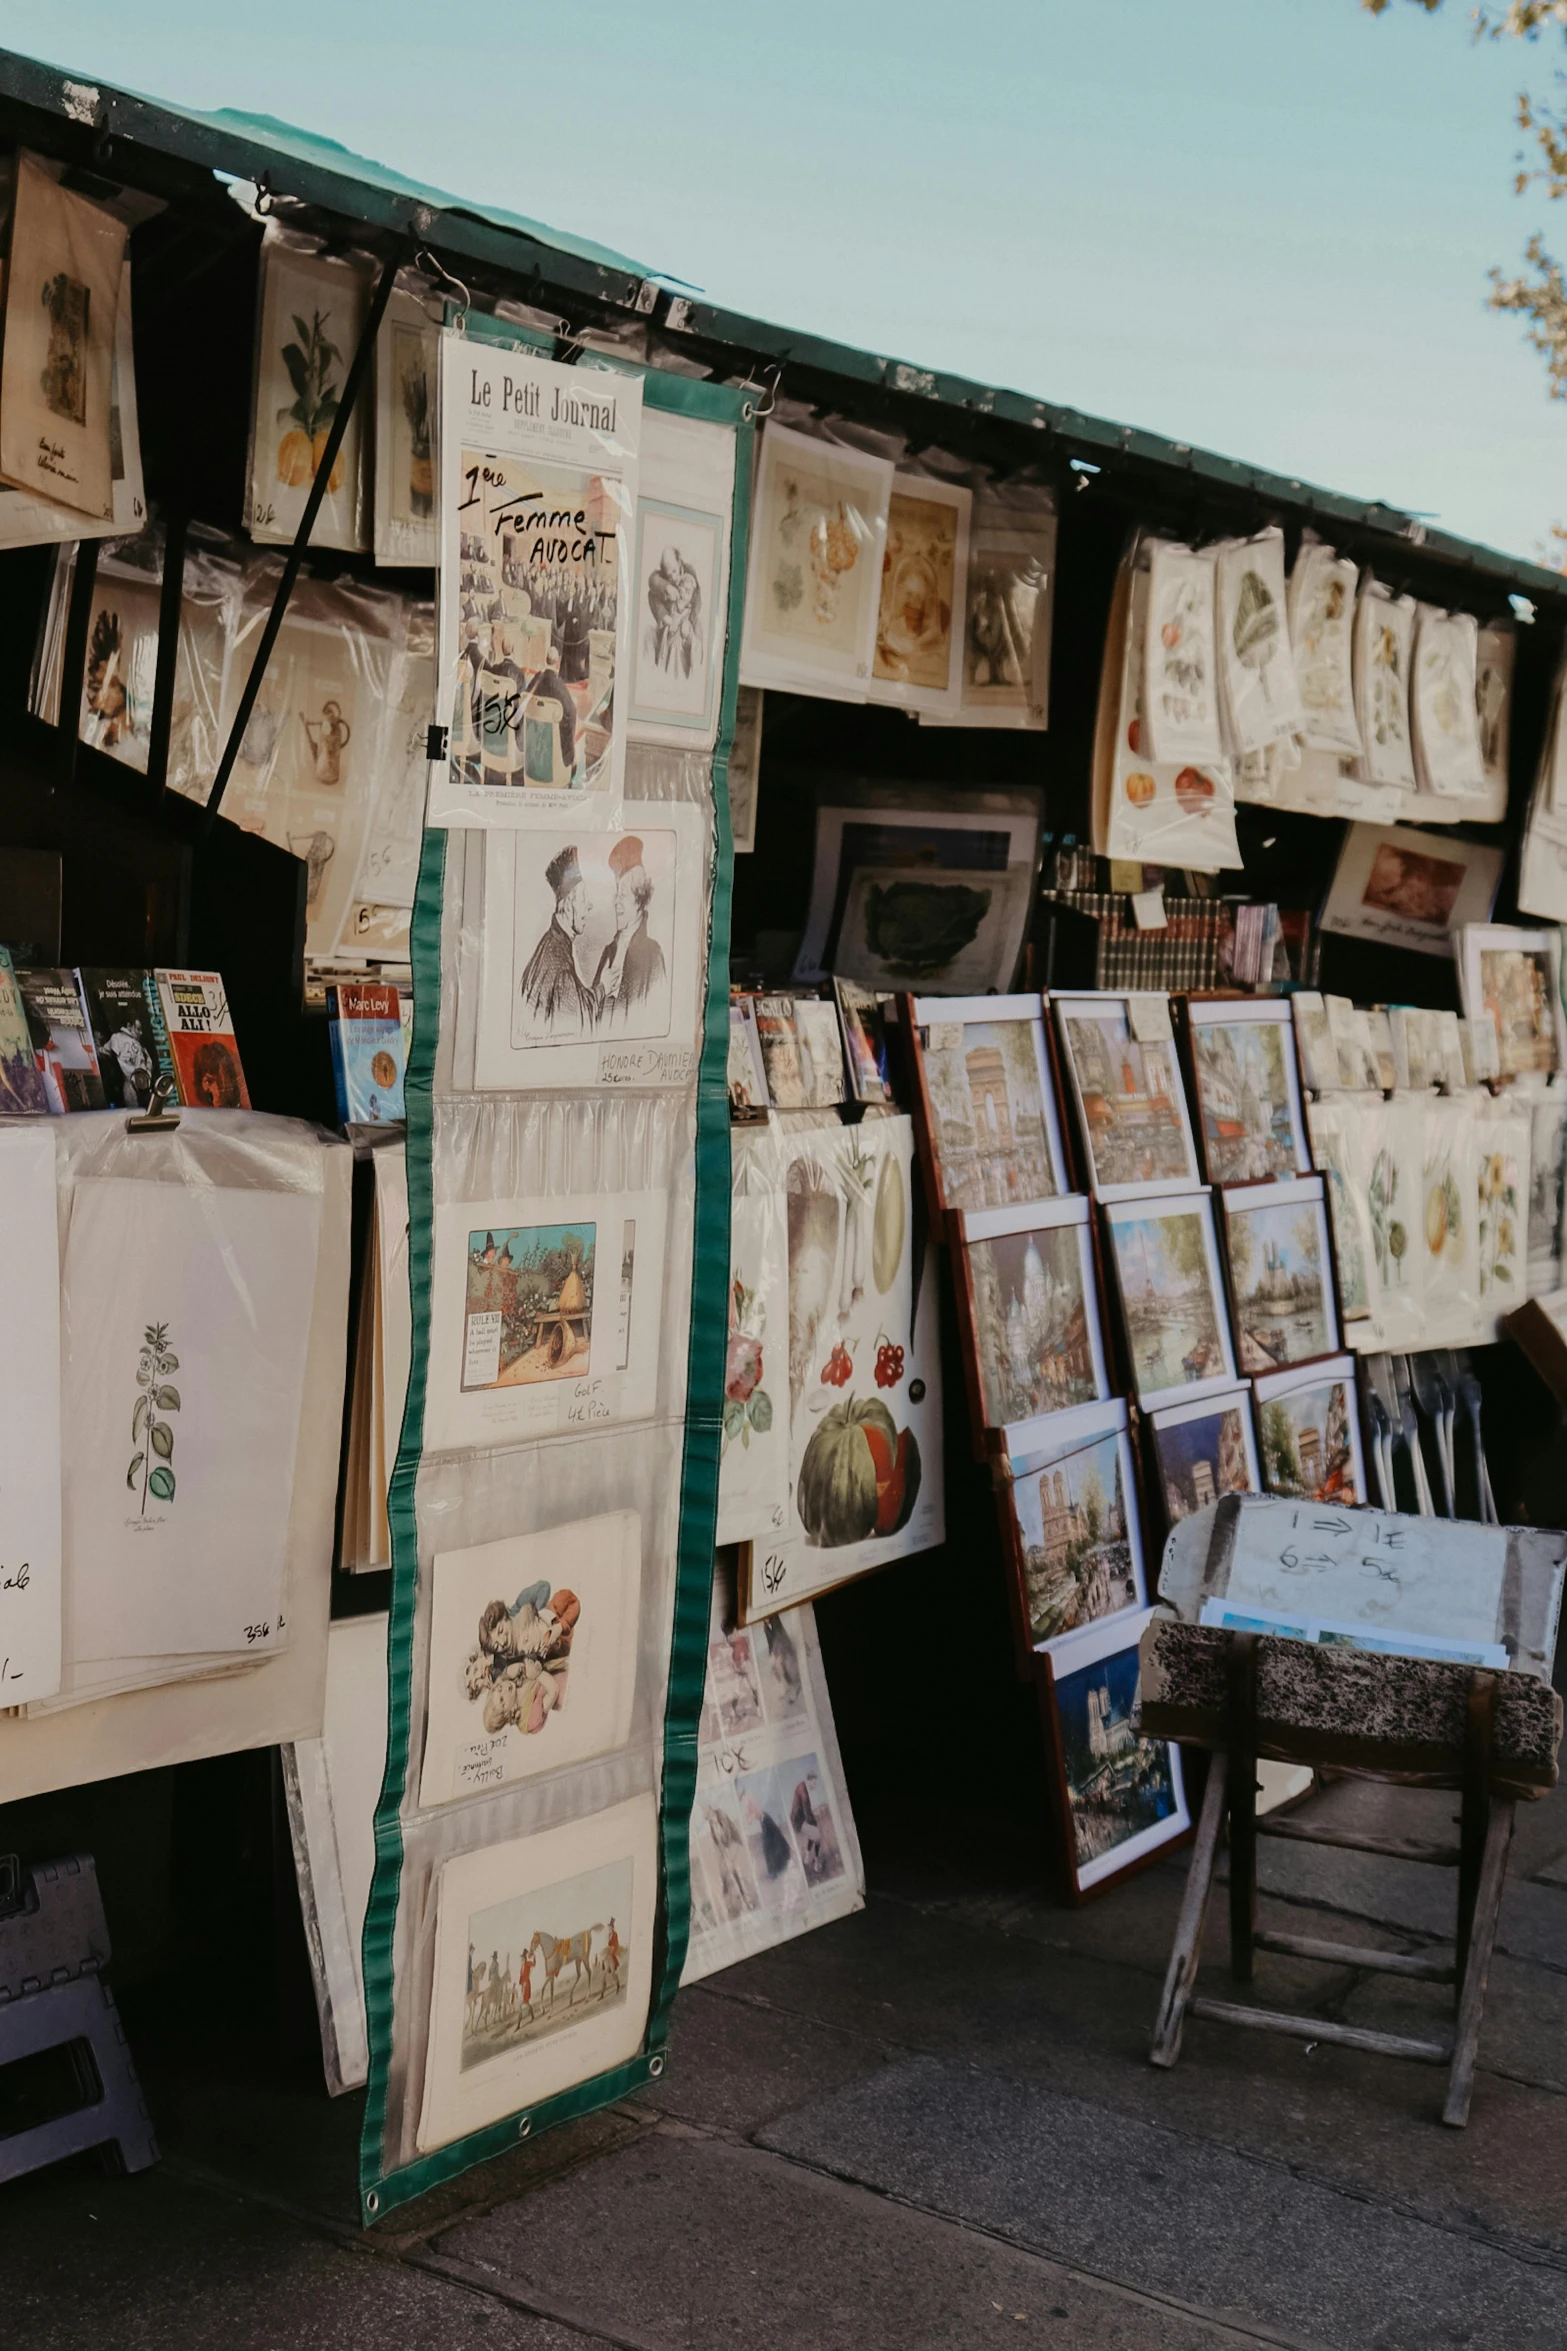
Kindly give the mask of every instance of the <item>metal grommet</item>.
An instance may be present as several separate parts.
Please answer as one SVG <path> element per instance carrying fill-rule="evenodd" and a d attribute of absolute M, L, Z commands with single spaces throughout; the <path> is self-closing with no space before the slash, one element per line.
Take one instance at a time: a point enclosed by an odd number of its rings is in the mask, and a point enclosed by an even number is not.
<path fill-rule="evenodd" d="M 755 402 L 747 401 L 744 405 L 742 411 L 743 421 L 750 422 L 754 421 L 756 413 Z"/>
<path fill-rule="evenodd" d="M 366 2209 L 373 2216 L 379 2211 L 379 2197 L 376 2191 L 369 2191 L 366 2196 Z"/>
<path fill-rule="evenodd" d="M 666 2060 L 662 2054 L 656 2054 L 649 2059 L 649 2071 L 650 2077 L 656 2079 L 662 2076 L 665 2069 Z"/>
<path fill-rule="evenodd" d="M 523 2141 L 531 2135 L 531 2117 L 524 2116 L 519 2119 L 518 2126 L 518 2138 Z"/>

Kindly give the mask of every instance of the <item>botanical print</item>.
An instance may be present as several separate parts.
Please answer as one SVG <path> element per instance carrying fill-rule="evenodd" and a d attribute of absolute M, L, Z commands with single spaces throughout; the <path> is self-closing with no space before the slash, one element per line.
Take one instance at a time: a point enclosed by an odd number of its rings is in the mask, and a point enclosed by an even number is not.
<path fill-rule="evenodd" d="M 1096 1192 L 1122 1186 L 1195 1181 L 1196 1173 L 1183 1111 L 1183 1095 L 1172 1043 L 1160 1041 L 1143 1044 L 1133 1038 L 1125 1009 L 1118 1006 L 1094 1011 L 1071 1011 L 1064 1016 L 1065 1039 L 1076 1081 Z"/>
<path fill-rule="evenodd" d="M 1474 1204 L 1466 1201 L 1462 1176 L 1466 1148 L 1456 1123 L 1446 1112 L 1462 1105 L 1440 1104 L 1426 1120 L 1426 1153 L 1423 1169 L 1422 1230 L 1425 1252 L 1420 1282 L 1428 1312 L 1441 1305 L 1459 1302 L 1472 1239 L 1468 1218 Z"/>
<path fill-rule="evenodd" d="M 516 867 L 514 966 L 518 973 L 511 1032 L 512 1046 L 599 1036 L 644 1040 L 668 1035 L 671 1017 L 670 969 L 676 920 L 677 837 L 672 830 L 592 836 L 581 848 L 569 842 L 547 858 L 548 843 L 520 834 L 514 848 Z"/>
<path fill-rule="evenodd" d="M 1169 1207 L 1151 1215 L 1114 1218 L 1110 1227 L 1136 1388 L 1141 1397 L 1214 1378 L 1227 1369 L 1205 1213 L 1196 1205 L 1190 1208 Z"/>
<path fill-rule="evenodd" d="M 1520 1156 L 1516 1150 L 1483 1147 L 1488 1138 L 1483 1135 L 1477 1170 L 1477 1240 L 1480 1295 L 1485 1298 L 1499 1292 L 1496 1303 L 1504 1311 L 1521 1302 L 1524 1294 L 1524 1269 L 1521 1261 L 1527 1240 L 1527 1225 L 1521 1193 Z M 1528 1135 L 1522 1121 L 1507 1121 L 1508 1127 L 1525 1143 Z"/>
<path fill-rule="evenodd" d="M 1415 779 L 1409 732 L 1409 669 L 1415 612 L 1412 598 L 1394 598 L 1372 583 L 1361 594 L 1356 607 L 1354 642 L 1356 707 L 1362 740 L 1367 782 L 1411 787 Z"/>
<path fill-rule="evenodd" d="M 415 524 L 428 521 L 434 510 L 432 438 L 435 398 L 434 367 L 434 338 L 424 326 L 395 320 L 391 330 L 391 364 L 395 393 L 390 459 L 392 520 Z"/>
<path fill-rule="evenodd" d="M 174 1428 L 167 1415 L 180 1411 L 180 1394 L 169 1378 L 179 1367 L 179 1356 L 169 1347 L 169 1327 L 165 1322 L 145 1326 L 136 1370 L 137 1393 L 130 1432 L 135 1450 L 126 1473 L 126 1486 L 140 1497 L 140 1511 L 145 1516 L 149 1500 L 172 1502 L 177 1488 L 172 1461 L 174 1449 Z"/>
<path fill-rule="evenodd" d="M 1298 1205 L 1286 1202 L 1247 1210 L 1235 1201 L 1227 1203 L 1227 1241 L 1235 1299 L 1235 1323 L 1241 1370 L 1254 1375 L 1331 1352 L 1337 1335 L 1330 1331 L 1323 1259 L 1323 1213 L 1320 1198 Z"/>
<path fill-rule="evenodd" d="M 1273 527 L 1248 540 L 1228 543 L 1218 550 L 1218 640 L 1230 734 L 1240 755 L 1263 750 L 1297 729 L 1303 718 L 1287 628 L 1282 532 Z"/>
<path fill-rule="evenodd" d="M 1560 1285 L 1564 1207 L 1567 1202 L 1567 1093 L 1556 1088 L 1529 1103 L 1531 1120 L 1526 1293 L 1535 1297 L 1552 1292 Z"/>
<path fill-rule="evenodd" d="M 921 493 L 922 485 L 899 476 L 890 496 L 882 570 L 873 670 L 873 680 L 916 696 L 946 697 L 952 684 L 955 615 L 962 588 L 960 547 L 966 548 L 968 500 Z"/>
<path fill-rule="evenodd" d="M 1481 1002 L 1492 1011 L 1496 1021 L 1503 1078 L 1529 1073 L 1552 1073 L 1557 1067 L 1557 1032 L 1553 1009 L 1555 986 L 1551 957 L 1545 949 L 1481 948 L 1479 954 Z"/>
<path fill-rule="evenodd" d="M 468 1976 L 460 2062 L 464 2072 L 519 2044 L 580 2020 L 584 2014 L 624 2001 L 629 1973 L 633 1862 L 628 1858 L 473 1912 L 468 1919 Z"/>
<path fill-rule="evenodd" d="M 1478 631 L 1475 700 L 1481 758 L 1487 785 L 1500 802 L 1495 811 L 1498 818 L 1505 814 L 1508 778 L 1512 681 L 1516 652 L 1516 632 L 1509 626 L 1489 626 Z"/>
<path fill-rule="evenodd" d="M 1390 1143 L 1377 1150 L 1367 1187 L 1378 1283 L 1384 1292 L 1404 1290 L 1410 1287 L 1412 1270 L 1409 1254 L 1409 1218 L 1412 1202 L 1396 1148 Z"/>
<path fill-rule="evenodd" d="M 1079 1872 L 1177 1815 L 1180 1802 L 1170 1745 L 1142 1738 L 1134 1726 L 1139 1676 L 1139 1654 L 1136 1644 L 1057 1678 L 1054 1686 L 1077 1868 Z"/>
<path fill-rule="evenodd" d="M 773 1135 L 763 1126 L 736 1132 L 732 1153 L 729 1313 L 719 1474 L 717 1542 L 727 1545 L 782 1531 L 788 1516 L 788 1415 L 784 1388 L 787 1352 L 787 1255 L 781 1162 Z"/>
<path fill-rule="evenodd" d="M 1221 755 L 1215 651 L 1215 573 L 1213 557 L 1157 542 L 1150 553 L 1142 708 L 1147 724 L 1146 756 L 1158 764 L 1217 760 Z"/>
<path fill-rule="evenodd" d="M 1289 610 L 1291 640 L 1305 721 L 1304 738 L 1311 747 L 1359 755 L 1361 745 L 1354 709 L 1352 651 L 1357 569 L 1353 561 L 1337 558 L 1332 549 L 1317 543 L 1301 547 L 1290 581 Z"/>
<path fill-rule="evenodd" d="M 1026 909 L 1031 877 L 1026 869 L 936 877 L 906 875 L 873 866 L 852 871 L 833 960 L 835 972 L 873 988 L 936 990 L 961 996 L 1006 987 L 1011 979 L 1020 910 Z"/>
<path fill-rule="evenodd" d="M 1357 1487 L 1350 1423 L 1355 1408 L 1352 1385 L 1345 1377 L 1335 1376 L 1259 1403 L 1259 1440 L 1265 1488 L 1272 1494 L 1355 1506 L 1366 1500 Z"/>
<path fill-rule="evenodd" d="M 1055 1197 L 1060 1189 L 1052 1146 L 1053 1108 L 1047 1113 L 1047 1076 L 1041 1023 L 1034 1019 L 931 1023 L 921 1052 L 943 1200 L 948 1208 L 998 1207 Z"/>
<path fill-rule="evenodd" d="M 1191 1034 L 1208 1178 L 1221 1185 L 1294 1175 L 1299 1165 L 1299 1142 L 1289 1071 L 1288 1010 L 1273 1021 L 1193 1022 Z"/>
<path fill-rule="evenodd" d="M 1244 1421 L 1244 1404 L 1219 1405 L 1213 1412 L 1156 1419 L 1152 1427 L 1167 1518 L 1173 1525 L 1226 1495 L 1253 1491 Z"/>
<path fill-rule="evenodd" d="M 1091 1319 L 1096 1310 L 1091 1295 L 1085 1295 L 1084 1263 L 1086 1227 L 1064 1224 L 1029 1232 L 1000 1234 L 970 1243 L 966 1255 L 973 1296 L 974 1338 L 985 1426 L 998 1427 L 1097 1399 L 1100 1392 Z"/>
<path fill-rule="evenodd" d="M 748 1449 L 753 1435 L 766 1436 L 772 1429 L 774 1414 L 773 1398 L 762 1384 L 765 1369 L 764 1340 L 766 1329 L 765 1305 L 757 1290 L 748 1287 L 740 1275 L 731 1282 L 729 1333 L 727 1345 L 721 1463 L 733 1443 Z"/>
<path fill-rule="evenodd" d="M 1047 1463 L 1036 1473 L 1032 1464 L 1014 1463 L 1010 1490 L 1021 1545 L 1031 1634 L 1037 1644 L 1133 1605 L 1141 1599 L 1128 1528 L 1128 1501 L 1122 1473 L 1122 1437 L 1114 1430 L 1086 1446 Z"/>
<path fill-rule="evenodd" d="M 556 1225 L 520 1229 L 475 1231 L 469 1235 L 462 1387 L 467 1390 L 583 1376 L 592 1342 L 597 1237 L 596 1226 L 587 1222 L 575 1230 Z"/>
<path fill-rule="evenodd" d="M 1421 608 L 1413 655 L 1412 724 L 1421 762 L 1421 782 L 1432 791 L 1457 796 L 1483 788 L 1485 781 L 1476 708 L 1476 625 L 1472 616 Z"/>
<path fill-rule="evenodd" d="M 1103 847 L 1113 857 L 1187 865 L 1204 871 L 1241 865 L 1235 829 L 1233 780 L 1229 761 L 1221 757 L 1211 710 L 1206 724 L 1176 734 L 1172 716 L 1165 730 L 1176 746 L 1171 757 L 1156 751 L 1147 715 L 1150 693 L 1162 691 L 1159 664 L 1167 650 L 1149 622 L 1154 579 L 1149 569 L 1123 569 L 1115 609 L 1126 608 L 1119 660 L 1119 699 L 1111 736 L 1109 776 L 1095 789 L 1108 790 L 1109 828 Z M 1185 709 L 1189 723 L 1196 711 L 1190 695 L 1170 693 L 1171 709 Z M 1180 640 L 1167 651 L 1177 658 L 1186 639 L 1186 622 L 1166 621 L 1165 627 L 1180 629 Z M 1101 683 L 1102 697 L 1114 689 L 1112 647 Z M 1212 581 L 1211 562 L 1201 557 L 1189 559 Z M 1207 647 L 1212 652 L 1212 620 Z"/>
<path fill-rule="evenodd" d="M 1314 1138 L 1318 1166 L 1325 1179 L 1330 1206 L 1330 1224 L 1341 1309 L 1346 1322 L 1367 1318 L 1373 1310 L 1358 1207 L 1353 1195 L 1341 1137 L 1325 1133 L 1320 1139 Z"/>
<path fill-rule="evenodd" d="M 365 274 L 354 265 L 302 252 L 269 237 L 262 247 L 262 302 L 254 390 L 253 445 L 246 523 L 254 539 L 283 542 L 292 541 L 340 410 L 348 374 L 368 314 L 369 286 Z M 316 545 L 357 550 L 369 543 L 362 514 L 363 410 L 357 402 L 336 453 L 312 535 Z"/>

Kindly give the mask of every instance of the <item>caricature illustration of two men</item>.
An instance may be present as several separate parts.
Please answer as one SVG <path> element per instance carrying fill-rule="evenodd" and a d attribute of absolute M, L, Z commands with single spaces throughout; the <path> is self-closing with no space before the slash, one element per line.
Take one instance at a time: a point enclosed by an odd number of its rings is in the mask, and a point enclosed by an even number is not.
<path fill-rule="evenodd" d="M 606 862 L 614 881 L 614 930 L 588 975 L 578 965 L 579 946 L 596 906 L 575 845 L 563 848 L 547 865 L 544 876 L 554 898 L 553 915 L 521 975 L 518 993 L 530 1026 L 554 1037 L 591 1036 L 627 1024 L 664 983 L 667 966 L 662 948 L 648 930 L 654 892 L 641 837 L 628 833 L 615 841 Z"/>

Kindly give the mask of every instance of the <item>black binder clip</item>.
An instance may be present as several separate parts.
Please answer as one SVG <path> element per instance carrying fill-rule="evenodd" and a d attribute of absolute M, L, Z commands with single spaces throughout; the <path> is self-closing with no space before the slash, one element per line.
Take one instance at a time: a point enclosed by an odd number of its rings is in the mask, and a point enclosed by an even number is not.
<path fill-rule="evenodd" d="M 433 724 L 427 728 L 426 745 L 426 760 L 431 763 L 443 762 L 448 755 L 449 730 L 445 725 Z"/>

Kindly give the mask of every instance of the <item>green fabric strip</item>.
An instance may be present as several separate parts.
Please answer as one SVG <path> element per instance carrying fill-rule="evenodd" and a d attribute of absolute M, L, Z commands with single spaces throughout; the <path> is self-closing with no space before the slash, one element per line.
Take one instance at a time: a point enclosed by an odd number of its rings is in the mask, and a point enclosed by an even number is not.
<path fill-rule="evenodd" d="M 645 404 L 733 426 L 735 458 L 727 639 L 720 725 L 713 759 L 714 839 L 708 977 L 697 1091 L 693 1273 L 670 1671 L 664 1722 L 659 1905 L 652 2000 L 643 2051 L 627 2063 L 394 2170 L 382 2167 L 393 2030 L 393 1955 L 403 1855 L 401 1813 L 408 1776 L 417 1567 L 415 1498 L 427 1377 L 433 1216 L 433 1076 L 440 1017 L 441 932 L 447 835 L 437 830 L 425 834 L 411 930 L 416 1020 L 406 1086 L 413 1345 L 409 1389 L 389 1500 L 393 1558 L 387 1762 L 375 1821 L 376 1867 L 363 1944 L 371 2071 L 360 2153 L 361 2217 L 367 2225 L 535 2132 L 613 2103 L 664 2071 L 668 2019 L 690 1939 L 689 1820 L 695 1785 L 698 1722 L 704 1690 L 720 1447 L 729 1261 L 728 968 L 732 852 L 726 771 L 734 726 L 750 507 L 753 402 L 745 391 L 651 371 L 642 377 Z M 475 340 L 533 344 L 531 331 L 473 313 L 465 324 Z"/>

